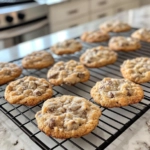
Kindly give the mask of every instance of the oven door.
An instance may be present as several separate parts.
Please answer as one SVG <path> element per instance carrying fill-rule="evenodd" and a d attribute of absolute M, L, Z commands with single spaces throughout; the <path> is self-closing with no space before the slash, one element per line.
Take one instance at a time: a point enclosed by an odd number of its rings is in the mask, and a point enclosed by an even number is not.
<path fill-rule="evenodd" d="M 35 38 L 43 36 L 49 34 L 49 27 L 47 18 L 39 21 L 38 21 L 26 24 L 27 25 L 23 25 L 9 29 L 6 30 L 6 28 L 4 31 L 0 31 L 0 50 L 6 48 L 13 46 L 26 41 L 31 40 Z"/>

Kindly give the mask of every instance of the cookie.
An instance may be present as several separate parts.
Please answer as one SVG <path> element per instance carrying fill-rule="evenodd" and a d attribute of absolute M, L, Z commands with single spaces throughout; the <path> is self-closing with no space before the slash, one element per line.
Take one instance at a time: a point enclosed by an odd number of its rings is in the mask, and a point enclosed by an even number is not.
<path fill-rule="evenodd" d="M 42 78 L 39 78 L 31 76 L 26 76 L 26 77 L 19 79 L 10 83 L 9 84 L 6 88 L 5 93 L 5 98 L 9 103 L 14 104 L 20 104 L 28 106 L 33 106 L 39 103 L 40 102 L 45 100 L 51 97 L 53 93 L 51 86 L 49 82 Z"/>
<path fill-rule="evenodd" d="M 82 54 L 80 58 L 80 62 L 86 66 L 92 68 L 96 68 L 111 64 L 113 64 L 117 59 L 117 53 L 116 53 L 113 51 L 109 50 L 109 48 L 108 47 L 100 46 L 98 47 L 94 47 L 96 48 L 89 49 L 84 53 Z"/>
<path fill-rule="evenodd" d="M 119 21 L 113 21 L 109 22 L 106 22 L 101 25 L 100 24 L 100 29 L 107 32 L 120 32 L 129 31 L 131 28 L 131 26 L 126 23 Z"/>
<path fill-rule="evenodd" d="M 91 32 L 87 32 L 83 33 L 82 37 L 81 35 L 81 40 L 87 42 L 91 43 L 98 42 L 107 41 L 109 38 L 109 34 L 107 32 L 99 31 L 95 31 Z"/>
<path fill-rule="evenodd" d="M 88 70 L 79 62 L 73 60 L 69 60 L 71 61 L 65 62 L 61 61 L 55 64 L 48 72 L 47 77 L 50 83 L 54 85 L 58 85 L 65 84 L 71 85 L 75 84 L 79 82 L 84 82 L 88 80 L 90 76 L 90 74 Z"/>
<path fill-rule="evenodd" d="M 42 107 L 41 111 L 37 112 L 35 116 L 38 126 L 39 129 L 44 132 L 49 136 L 62 139 L 73 138 L 77 138 L 85 135 L 91 132 L 97 125 L 99 121 L 99 118 L 101 114 L 99 107 L 85 99 L 81 97 L 65 95 L 63 96 L 49 99 L 45 101 L 43 106 Z"/>
<path fill-rule="evenodd" d="M 118 107 L 126 106 L 128 105 L 137 103 L 141 101 L 144 95 L 144 93 L 140 85 L 134 83 L 127 79 L 119 79 L 109 78 L 105 78 L 101 81 L 97 82 L 95 86 L 91 89 L 91 97 L 93 97 L 94 101 L 102 106 L 107 108 Z"/>
<path fill-rule="evenodd" d="M 140 83 L 149 82 L 150 80 L 150 58 L 146 57 L 137 57 L 137 58 L 129 60 L 125 60 L 121 66 L 121 72 L 124 78 L 126 78 L 136 83 Z"/>
<path fill-rule="evenodd" d="M 0 85 L 4 84 L 15 79 L 15 78 L 19 77 L 22 72 L 22 69 L 17 65 L 12 63 L 8 63 L 0 62 Z"/>
<path fill-rule="evenodd" d="M 141 41 L 150 42 L 150 30 L 148 29 L 142 28 L 138 30 L 131 34 L 133 35 L 130 35 L 134 38 L 141 40 Z"/>
<path fill-rule="evenodd" d="M 25 57 L 23 58 L 22 62 L 22 66 L 27 69 L 40 69 L 48 67 L 54 64 L 54 60 L 51 54 L 45 51 L 36 51 L 38 52 L 33 52 Z"/>
<path fill-rule="evenodd" d="M 76 52 L 81 50 L 82 48 L 82 47 L 81 43 L 73 39 L 69 40 L 67 40 L 63 42 L 60 42 L 56 44 L 50 48 L 55 54 L 59 55 L 68 54 L 72 54 Z"/>
<path fill-rule="evenodd" d="M 131 51 L 140 49 L 141 47 L 140 41 L 136 39 L 130 37 L 126 37 L 119 36 L 115 37 L 112 37 L 109 42 L 109 48 L 112 50 L 120 51 L 118 50 L 127 51 Z"/>

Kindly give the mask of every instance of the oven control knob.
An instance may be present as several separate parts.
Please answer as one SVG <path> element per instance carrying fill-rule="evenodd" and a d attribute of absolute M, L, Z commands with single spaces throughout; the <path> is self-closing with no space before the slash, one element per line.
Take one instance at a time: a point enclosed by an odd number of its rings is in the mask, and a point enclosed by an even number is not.
<path fill-rule="evenodd" d="M 12 21 L 13 23 L 13 17 L 11 16 L 6 16 L 6 18 L 5 18 L 7 22 L 11 23 Z"/>
<path fill-rule="evenodd" d="M 20 12 L 19 14 L 18 12 L 18 17 L 21 21 L 22 20 L 25 18 L 25 14 Z"/>

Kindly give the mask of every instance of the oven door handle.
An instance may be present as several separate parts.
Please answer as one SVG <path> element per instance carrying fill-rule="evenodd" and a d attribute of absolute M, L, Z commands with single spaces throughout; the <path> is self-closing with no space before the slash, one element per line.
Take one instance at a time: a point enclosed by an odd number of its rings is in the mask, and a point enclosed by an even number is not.
<path fill-rule="evenodd" d="M 17 36 L 23 35 L 23 34 L 31 32 L 36 30 L 46 25 L 48 25 L 48 20 L 46 19 L 38 22 L 25 25 L 18 27 L 17 27 L 3 31 L 0 32 L 0 40 L 8 39 L 9 38 L 13 38 Z"/>

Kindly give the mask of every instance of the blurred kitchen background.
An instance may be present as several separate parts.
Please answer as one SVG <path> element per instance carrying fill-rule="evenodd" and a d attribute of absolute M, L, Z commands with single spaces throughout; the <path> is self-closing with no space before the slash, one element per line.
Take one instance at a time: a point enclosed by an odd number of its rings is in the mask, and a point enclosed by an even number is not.
<path fill-rule="evenodd" d="M 149 23 L 150 21 L 150 5 L 148 8 L 148 4 L 150 4 L 150 0 L 35 0 L 37 1 L 31 0 L 0 0 L 0 49 L 8 48 L 22 42 L 26 41 L 52 33 L 65 29 L 73 27 L 92 21 L 106 17 L 122 13 L 127 13 L 127 22 L 132 23 L 133 21 L 135 25 L 141 26 L 148 27 L 149 24 L 145 24 L 145 21 L 142 22 L 142 18 L 144 21 L 146 18 Z M 133 8 L 140 8 L 139 7 L 144 8 L 144 12 L 143 9 L 139 9 L 132 11 Z M 137 19 L 137 17 L 133 17 L 138 14 L 140 19 Z M 121 20 L 121 15 L 119 19 Z"/>

